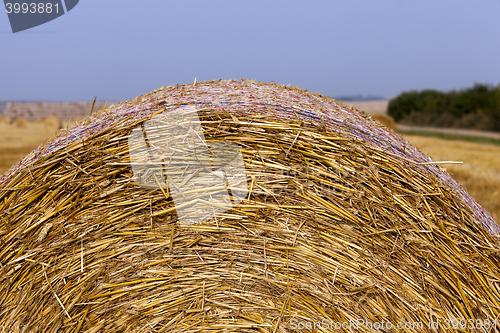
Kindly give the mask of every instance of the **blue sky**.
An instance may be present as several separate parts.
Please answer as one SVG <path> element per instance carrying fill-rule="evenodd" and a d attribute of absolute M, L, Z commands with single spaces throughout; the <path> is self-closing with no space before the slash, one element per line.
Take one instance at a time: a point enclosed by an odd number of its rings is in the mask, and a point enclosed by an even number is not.
<path fill-rule="evenodd" d="M 6 12 L 0 10 L 0 100 L 39 100 L 62 101 L 91 100 L 96 96 L 101 100 L 127 100 L 164 85 L 216 79 L 254 79 L 289 84 L 331 96 L 358 95 L 374 95 L 392 97 L 406 90 L 433 88 L 443 90 L 459 89 L 471 86 L 476 82 L 500 85 L 500 0 L 418 0 L 264 1 L 187 0 L 183 1 L 149 0 L 82 0 L 72 11 L 53 21 L 23 32 L 12 34 Z"/>

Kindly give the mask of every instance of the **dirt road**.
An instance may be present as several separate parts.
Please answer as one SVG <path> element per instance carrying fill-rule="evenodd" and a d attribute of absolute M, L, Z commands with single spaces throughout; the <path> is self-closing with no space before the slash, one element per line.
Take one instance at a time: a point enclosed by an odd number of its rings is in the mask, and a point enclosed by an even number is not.
<path fill-rule="evenodd" d="M 398 123 L 397 128 L 399 131 L 414 132 L 427 132 L 448 134 L 455 135 L 473 137 L 480 137 L 500 140 L 500 132 L 491 132 L 472 130 L 466 129 L 444 128 L 425 127 L 415 126 L 399 125 Z"/>

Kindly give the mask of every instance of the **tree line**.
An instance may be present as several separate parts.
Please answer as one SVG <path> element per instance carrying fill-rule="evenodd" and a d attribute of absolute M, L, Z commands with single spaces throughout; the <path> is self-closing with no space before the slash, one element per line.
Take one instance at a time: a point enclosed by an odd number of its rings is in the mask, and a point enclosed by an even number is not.
<path fill-rule="evenodd" d="M 496 86 L 481 84 L 475 84 L 473 87 L 457 91 L 442 92 L 437 90 L 407 91 L 402 93 L 395 98 L 391 100 L 388 106 L 388 113 L 399 123 L 411 125 L 462 128 L 466 128 L 493 131 L 500 131 L 500 85 Z"/>

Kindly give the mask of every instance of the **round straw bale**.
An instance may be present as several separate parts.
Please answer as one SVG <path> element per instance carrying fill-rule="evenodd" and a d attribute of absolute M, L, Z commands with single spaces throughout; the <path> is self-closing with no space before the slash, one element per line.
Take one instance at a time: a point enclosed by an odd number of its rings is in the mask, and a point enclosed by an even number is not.
<path fill-rule="evenodd" d="M 60 129 L 61 127 L 61 121 L 58 116 L 52 115 L 43 119 L 43 123 L 45 128 L 48 130 L 55 131 Z"/>
<path fill-rule="evenodd" d="M 21 117 L 16 118 L 13 123 L 15 127 L 20 128 L 25 128 L 27 126 L 28 122 L 28 120 L 24 117 L 21 116 Z"/>
<path fill-rule="evenodd" d="M 449 175 L 400 136 L 328 98 L 296 88 L 246 81 L 214 81 L 163 88 L 95 114 L 82 126 L 69 129 L 33 153 L 0 180 L 0 329 L 21 331 L 94 332 L 279 332 L 300 331 L 321 323 L 324 331 L 337 331 L 338 327 L 351 327 L 345 331 L 370 331 L 374 325 L 415 323 L 410 332 L 432 332 L 436 322 L 478 323 L 498 332 L 500 260 L 498 225 Z"/>
<path fill-rule="evenodd" d="M 370 114 L 370 117 L 375 120 L 379 122 L 386 127 L 392 130 L 393 131 L 397 131 L 396 124 L 394 118 L 387 114 L 381 113 L 372 113 L 374 114 Z"/>

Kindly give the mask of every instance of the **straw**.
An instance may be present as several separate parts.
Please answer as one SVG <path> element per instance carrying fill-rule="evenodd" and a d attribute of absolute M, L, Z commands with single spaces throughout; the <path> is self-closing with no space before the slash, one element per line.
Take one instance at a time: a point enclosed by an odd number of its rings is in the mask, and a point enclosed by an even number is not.
<path fill-rule="evenodd" d="M 355 109 L 327 97 L 287 86 L 260 83 L 242 79 L 242 81 L 225 81 L 221 80 L 174 86 L 164 87 L 130 101 L 111 106 L 90 117 L 30 154 L 0 178 L 0 183 L 39 159 L 72 143 L 81 142 L 98 134 L 117 126 L 126 126 L 137 121 L 152 117 L 155 113 L 174 108 L 180 105 L 196 105 L 201 108 L 209 106 L 217 108 L 218 112 L 240 113 L 250 115 L 266 115 L 282 119 L 297 119 L 306 123 L 317 124 L 322 123 L 331 129 L 349 138 L 361 140 L 366 144 L 417 162 L 431 162 L 430 158 L 415 148 L 400 136 L 381 127 L 379 123 L 367 117 Z M 457 196 L 473 211 L 476 218 L 495 236 L 500 236 L 500 229 L 491 216 L 464 190 L 456 182 L 446 171 L 434 165 L 422 165 L 422 172 L 433 174 L 455 191 Z"/>
<path fill-rule="evenodd" d="M 500 259 L 497 241 L 490 232 L 497 225 L 467 200 L 461 191 L 443 180 L 445 174 L 426 157 L 395 134 L 387 131 L 355 112 L 325 98 L 296 89 L 244 81 L 199 83 L 163 89 L 99 112 L 30 155 L 0 182 L 0 327 L 6 331 L 47 332 L 291 332 L 293 320 L 304 322 L 420 322 L 423 328 L 399 330 L 411 332 L 430 331 L 431 322 L 451 320 L 489 320 L 492 333 L 500 328 L 493 322 L 500 314 Z M 211 219 L 188 226 L 180 224 L 171 190 L 157 181 L 154 188 L 142 188 L 131 167 L 129 135 L 156 114 L 172 111 L 194 99 L 206 142 L 238 145 L 244 162 L 248 192 L 242 201 Z M 152 138 L 149 145 L 160 145 Z M 358 330 L 369 330 L 365 323 Z"/>

